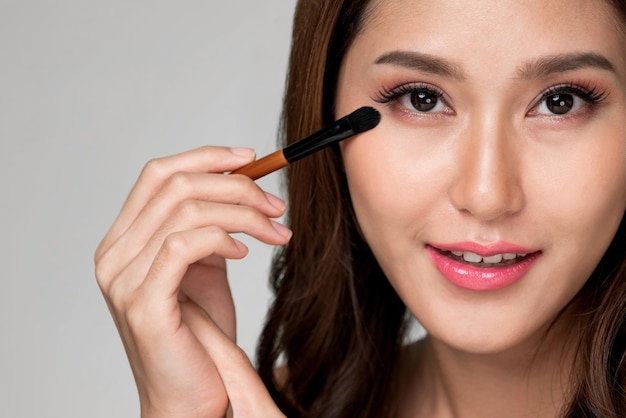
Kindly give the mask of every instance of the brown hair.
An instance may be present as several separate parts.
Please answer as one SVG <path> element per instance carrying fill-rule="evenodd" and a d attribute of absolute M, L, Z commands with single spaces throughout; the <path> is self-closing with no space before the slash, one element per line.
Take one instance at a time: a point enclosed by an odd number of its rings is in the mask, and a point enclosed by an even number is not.
<path fill-rule="evenodd" d="M 286 182 L 289 199 L 289 222 L 294 234 L 289 244 L 277 253 L 274 260 L 271 281 L 275 294 L 257 350 L 258 372 L 278 405 L 288 417 L 378 417 L 395 415 L 394 375 L 405 332 L 406 308 L 389 283 L 360 233 L 351 203 L 339 149 L 335 148 L 313 155 L 289 167 Z M 300 0 L 296 8 L 289 69 L 281 125 L 282 145 L 288 144 L 334 121 L 335 91 L 339 69 L 345 52 L 370 16 L 370 0 Z M 626 350 L 626 228 L 623 220 L 616 237 L 594 273 L 576 299 L 585 310 L 580 315 L 583 333 L 577 363 L 577 381 L 565 417 L 603 416 L 610 417 L 626 416 L 626 370 L 624 354 Z M 609 4 L 617 10 L 622 23 L 626 27 L 626 1 L 610 0 Z M 275 368 L 280 361 L 285 361 L 286 372 L 277 383 Z"/>

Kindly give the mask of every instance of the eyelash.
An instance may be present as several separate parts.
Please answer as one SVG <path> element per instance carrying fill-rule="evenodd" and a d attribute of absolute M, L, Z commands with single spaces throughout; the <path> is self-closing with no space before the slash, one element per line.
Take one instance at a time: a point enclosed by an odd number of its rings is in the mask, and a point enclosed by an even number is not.
<path fill-rule="evenodd" d="M 569 82 L 550 87 L 543 92 L 538 100 L 535 101 L 532 107 L 534 109 L 547 99 L 552 96 L 560 94 L 569 94 L 577 96 L 589 105 L 596 105 L 602 102 L 608 95 L 606 90 L 600 90 L 586 82 Z M 438 100 L 442 100 L 447 107 L 448 103 L 443 99 L 444 93 L 441 89 L 432 85 L 423 83 L 405 83 L 393 88 L 384 88 L 377 93 L 373 100 L 379 103 L 384 104 L 394 103 L 406 95 L 419 92 L 423 92 L 435 96 Z M 428 113 L 426 112 L 414 111 L 418 113 Z"/>
<path fill-rule="evenodd" d="M 597 104 L 603 101 L 607 96 L 606 90 L 600 91 L 597 87 L 589 85 L 588 83 L 566 83 L 555 86 L 549 88 L 542 93 L 540 98 L 535 105 L 535 106 L 552 96 L 560 94 L 570 94 L 575 95 L 583 100 L 588 104 L 593 105 Z"/>
<path fill-rule="evenodd" d="M 378 92 L 374 100 L 375 101 L 382 104 L 390 103 L 396 101 L 407 94 L 419 92 L 426 92 L 433 95 L 439 99 L 441 99 L 444 94 L 442 90 L 432 85 L 421 83 L 407 83 L 391 89 L 385 88 Z"/>

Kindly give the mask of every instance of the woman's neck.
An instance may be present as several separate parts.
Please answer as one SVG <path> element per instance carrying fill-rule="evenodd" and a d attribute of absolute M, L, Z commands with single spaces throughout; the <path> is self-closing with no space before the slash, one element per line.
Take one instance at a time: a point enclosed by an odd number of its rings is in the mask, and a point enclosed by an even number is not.
<path fill-rule="evenodd" d="M 573 335 L 570 324 L 569 332 L 562 332 L 564 326 L 555 324 L 544 339 L 538 337 L 524 344 L 502 353 L 492 354 L 475 354 L 459 351 L 429 337 L 407 348 L 407 370 L 412 370 L 412 374 L 404 376 L 407 390 L 404 397 L 406 402 L 400 417 L 456 418 L 515 418 L 520 417 L 555 418 L 563 408 L 571 382 L 571 373 L 576 344 L 566 340 L 565 335 Z"/>

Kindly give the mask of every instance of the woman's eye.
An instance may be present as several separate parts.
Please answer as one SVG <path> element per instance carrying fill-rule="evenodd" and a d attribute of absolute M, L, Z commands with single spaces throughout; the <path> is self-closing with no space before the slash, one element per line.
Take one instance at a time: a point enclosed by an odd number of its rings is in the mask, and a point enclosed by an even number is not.
<path fill-rule="evenodd" d="M 400 98 L 399 102 L 406 108 L 420 112 L 435 112 L 442 111 L 446 108 L 441 100 L 438 93 L 430 91 L 423 89 L 425 90 L 417 90 L 406 94 Z"/>
<path fill-rule="evenodd" d="M 606 91 L 599 91 L 593 87 L 584 87 L 571 84 L 557 86 L 552 88 L 542 94 L 540 99 L 531 112 L 531 115 L 548 116 L 564 116 L 578 113 L 581 109 L 599 104 L 607 95 Z"/>
<path fill-rule="evenodd" d="M 389 104 L 399 107 L 403 111 L 416 114 L 443 113 L 453 113 L 442 97 L 444 93 L 434 86 L 420 83 L 409 83 L 390 90 L 386 89 L 382 90 L 374 100 L 380 103 Z"/>
<path fill-rule="evenodd" d="M 559 93 L 547 96 L 540 102 L 537 108 L 537 113 L 544 115 L 564 115 L 575 112 L 586 105 L 585 100 L 573 94 L 567 93 Z"/>

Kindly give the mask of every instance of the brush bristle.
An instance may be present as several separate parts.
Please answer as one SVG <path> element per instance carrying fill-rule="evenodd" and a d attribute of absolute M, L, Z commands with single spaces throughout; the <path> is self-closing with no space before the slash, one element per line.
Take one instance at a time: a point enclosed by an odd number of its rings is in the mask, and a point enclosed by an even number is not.
<path fill-rule="evenodd" d="M 379 111 L 372 107 L 365 106 L 356 110 L 348 116 L 351 125 L 355 133 L 360 133 L 371 129 L 377 126 L 380 121 L 381 117 Z"/>

